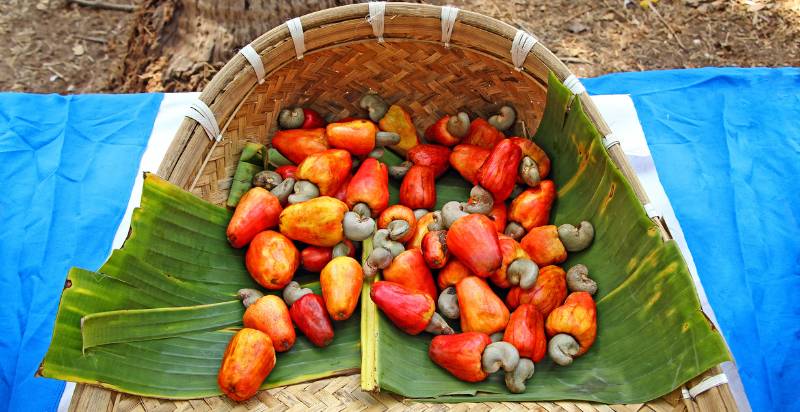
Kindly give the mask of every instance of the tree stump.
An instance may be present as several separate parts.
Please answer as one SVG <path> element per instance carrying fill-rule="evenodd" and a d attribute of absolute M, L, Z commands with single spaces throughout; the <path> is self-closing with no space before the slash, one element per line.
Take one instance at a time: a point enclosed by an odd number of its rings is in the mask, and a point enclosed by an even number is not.
<path fill-rule="evenodd" d="M 112 80 L 109 89 L 119 92 L 199 91 L 235 52 L 265 32 L 291 18 L 326 8 L 359 2 L 355 0 L 185 0 L 144 0 L 138 5 L 127 46 L 127 53 L 117 73 Z"/>

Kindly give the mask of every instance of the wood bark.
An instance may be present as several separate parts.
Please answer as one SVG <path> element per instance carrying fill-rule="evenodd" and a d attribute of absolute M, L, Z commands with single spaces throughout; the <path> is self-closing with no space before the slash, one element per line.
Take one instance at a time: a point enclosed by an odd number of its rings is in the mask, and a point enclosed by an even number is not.
<path fill-rule="evenodd" d="M 119 92 L 199 91 L 235 52 L 265 32 L 291 18 L 322 9 L 359 2 L 356 0 L 302 0 L 144 0 L 138 5 L 127 45 L 127 53 L 108 89 Z"/>

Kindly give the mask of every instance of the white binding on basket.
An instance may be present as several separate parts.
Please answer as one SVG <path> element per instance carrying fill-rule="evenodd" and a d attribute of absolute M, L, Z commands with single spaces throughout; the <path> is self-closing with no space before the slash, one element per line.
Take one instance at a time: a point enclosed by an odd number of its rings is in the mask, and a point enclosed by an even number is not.
<path fill-rule="evenodd" d="M 459 10 L 458 8 L 450 6 L 444 6 L 441 10 L 442 41 L 444 44 L 445 48 L 449 48 L 450 44 L 450 40 L 455 23 Z"/>
<path fill-rule="evenodd" d="M 304 42 L 304 34 L 302 24 L 300 18 L 294 18 L 287 21 L 286 24 L 292 38 L 297 57 L 297 59 L 302 59 L 304 53 L 306 49 Z"/>
<path fill-rule="evenodd" d="M 191 103 L 185 116 L 193 119 L 201 125 L 210 139 L 217 142 L 221 141 L 222 137 L 218 124 L 212 111 L 203 101 L 197 99 Z"/>
<path fill-rule="evenodd" d="M 373 30 L 373 34 L 377 37 L 379 43 L 383 43 L 384 39 L 383 35 L 384 31 L 385 2 L 382 1 L 378 2 L 372 2 L 372 1 L 368 3 L 369 7 L 369 16 L 367 20 L 371 25 Z"/>
<path fill-rule="evenodd" d="M 257 76 L 259 85 L 263 83 L 265 79 L 265 70 L 260 56 L 252 46 L 251 44 L 248 44 L 239 51 L 248 61 L 253 68 Z"/>
<path fill-rule="evenodd" d="M 682 393 L 684 399 L 695 398 L 699 395 L 717 386 L 728 383 L 728 377 L 723 373 L 705 379 L 697 385 L 689 389 L 683 388 Z"/>
<path fill-rule="evenodd" d="M 644 203 L 644 208 L 649 218 L 653 219 L 654 218 L 660 216 L 657 209 L 656 208 L 652 203 L 646 203 L 645 205 Z"/>
<path fill-rule="evenodd" d="M 608 150 L 615 145 L 619 145 L 620 143 L 619 139 L 617 139 L 614 132 L 612 132 L 608 134 L 603 138 L 605 148 Z"/>
<path fill-rule="evenodd" d="M 570 74 L 564 81 L 564 85 L 570 89 L 575 95 L 587 92 L 585 88 L 580 81 L 574 74 Z"/>
<path fill-rule="evenodd" d="M 517 71 L 521 71 L 527 56 L 533 47 L 538 41 L 536 37 L 522 30 L 518 30 L 512 43 L 511 51 L 512 63 Z"/>

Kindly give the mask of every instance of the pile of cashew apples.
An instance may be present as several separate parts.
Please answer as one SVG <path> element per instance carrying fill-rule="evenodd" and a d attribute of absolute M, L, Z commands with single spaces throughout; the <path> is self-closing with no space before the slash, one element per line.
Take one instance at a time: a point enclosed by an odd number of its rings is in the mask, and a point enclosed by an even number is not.
<path fill-rule="evenodd" d="M 530 139 L 510 136 L 518 114 L 513 107 L 504 106 L 486 120 L 463 112 L 446 115 L 428 127 L 421 139 L 408 111 L 370 92 L 360 99 L 361 116 L 329 122 L 310 108 L 289 108 L 279 112 L 279 130 L 270 138 L 272 147 L 294 164 L 255 174 L 252 188 L 239 200 L 226 231 L 233 248 L 246 248 L 245 264 L 249 274 L 264 290 L 244 289 L 238 292 L 246 309 L 242 328 L 228 344 L 218 376 L 219 386 L 228 397 L 240 401 L 253 396 L 276 364 L 275 353 L 289 351 L 296 341 L 296 329 L 317 347 L 326 347 L 335 337 L 335 324 L 351 317 L 359 302 L 364 280 L 380 275 L 370 288 L 370 299 L 399 330 L 411 335 L 432 333 L 428 356 L 436 364 L 462 381 L 481 382 L 494 373 L 503 373 L 508 391 L 517 394 L 533 383 L 534 365 L 547 357 L 564 368 L 586 353 L 595 341 L 597 325 L 594 295 L 598 289 L 586 266 L 577 264 L 565 271 L 561 266 L 569 254 L 590 247 L 595 230 L 588 220 L 557 226 L 550 224 L 550 212 L 557 194 L 554 182 L 548 179 L 551 165 L 547 154 Z M 472 186 L 468 198 L 448 202 L 436 211 L 436 180 L 452 168 Z M 298 269 L 319 273 L 320 295 L 292 280 Z M 380 160 L 389 149 L 407 160 L 389 167 Z M 390 205 L 389 180 L 399 181 L 399 203 Z M 363 265 L 354 257 L 366 239 L 372 241 Z"/>

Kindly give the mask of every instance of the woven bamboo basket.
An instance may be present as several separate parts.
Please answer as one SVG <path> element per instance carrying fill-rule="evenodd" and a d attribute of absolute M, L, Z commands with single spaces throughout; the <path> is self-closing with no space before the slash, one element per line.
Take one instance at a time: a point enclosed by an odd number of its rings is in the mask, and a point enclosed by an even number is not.
<path fill-rule="evenodd" d="M 304 49 L 302 60 L 287 24 L 276 27 L 250 44 L 261 57 L 266 81 L 260 82 L 252 64 L 241 54 L 237 54 L 206 87 L 200 98 L 210 109 L 221 131 L 222 140 L 209 139 L 208 132 L 193 119 L 184 120 L 157 174 L 211 202 L 224 205 L 241 150 L 247 141 L 266 142 L 276 129 L 279 109 L 299 105 L 341 117 L 360 112 L 356 102 L 365 91 L 372 90 L 409 110 L 419 130 L 446 114 L 466 108 L 483 116 L 506 102 L 522 108 L 516 131 L 522 134 L 535 132 L 545 104 L 548 73 L 552 71 L 561 81 L 576 82 L 567 67 L 538 41 L 517 63 L 517 71 L 510 52 L 518 29 L 483 15 L 462 10 L 458 13 L 447 48 L 443 47 L 442 7 L 428 5 L 391 3 L 385 5 L 382 40 L 377 42 L 375 29 L 368 18 L 370 5 L 360 4 L 325 10 L 301 17 Z M 644 404 L 606 405 L 582 402 L 479 403 L 435 404 L 408 401 L 387 392 L 362 392 L 358 375 L 336 377 L 303 384 L 265 390 L 247 402 L 236 404 L 223 396 L 185 401 L 142 398 L 83 384 L 77 386 L 70 410 L 271 410 L 452 409 L 511 409 L 605 411 L 737 410 L 728 385 L 720 385 L 687 400 L 681 392 L 720 372 L 717 366 L 669 394 Z M 618 144 L 609 146 L 609 154 L 631 184 L 639 200 L 646 205 L 648 199 Z M 580 100 L 593 123 L 604 136 L 611 133 L 589 96 L 578 88 Z M 671 237 L 661 217 L 653 218 L 666 240 Z"/>

